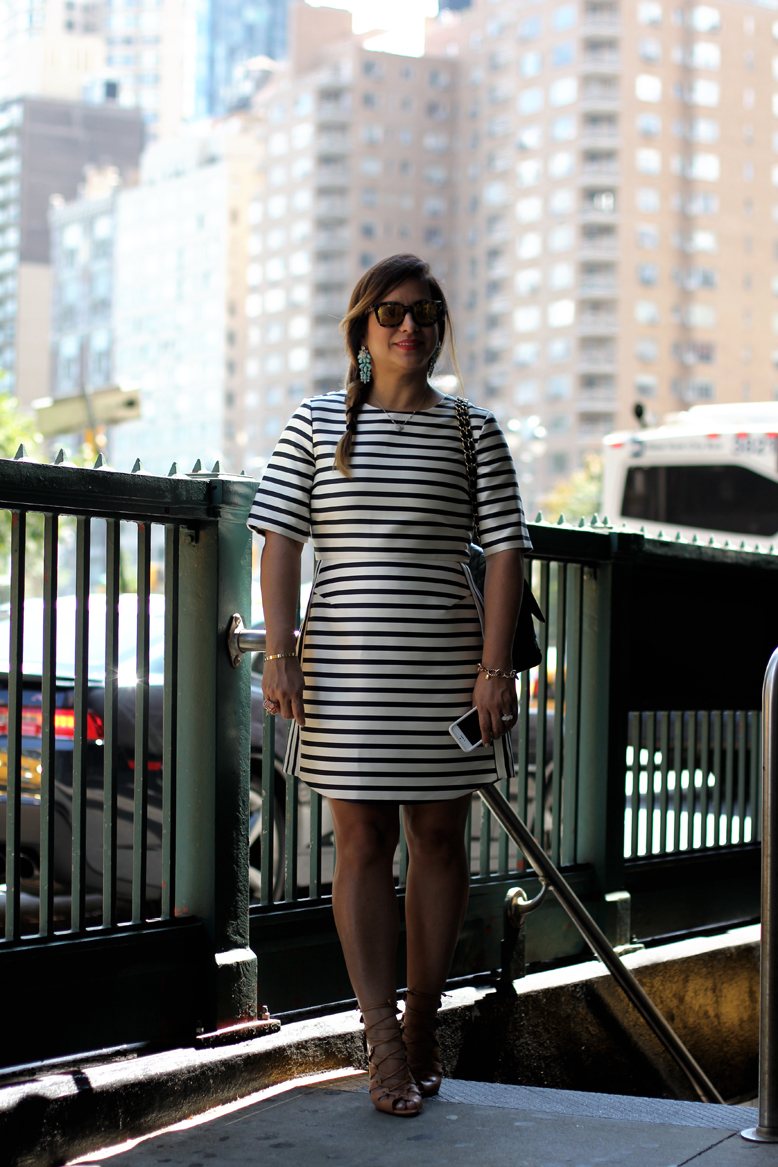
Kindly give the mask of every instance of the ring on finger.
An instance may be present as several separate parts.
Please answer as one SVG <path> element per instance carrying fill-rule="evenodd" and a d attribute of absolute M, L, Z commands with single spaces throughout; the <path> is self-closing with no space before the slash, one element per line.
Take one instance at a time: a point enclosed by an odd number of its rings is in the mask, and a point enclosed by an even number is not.
<path fill-rule="evenodd" d="M 263 702 L 263 707 L 269 714 L 274 715 L 279 712 L 280 708 L 277 703 L 269 699 L 265 699 Z"/>
<path fill-rule="evenodd" d="M 513 722 L 515 715 L 513 714 L 504 714 L 501 718 L 501 722 Z"/>

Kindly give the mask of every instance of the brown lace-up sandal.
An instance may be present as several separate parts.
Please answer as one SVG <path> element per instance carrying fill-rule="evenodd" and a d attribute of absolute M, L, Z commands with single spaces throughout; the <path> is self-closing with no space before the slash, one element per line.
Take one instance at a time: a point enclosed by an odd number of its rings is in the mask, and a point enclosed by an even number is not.
<path fill-rule="evenodd" d="M 402 1117 L 412 1117 L 418 1115 L 422 1108 L 422 1098 L 409 1068 L 395 1001 L 388 1000 L 377 1005 L 363 1008 L 361 1020 L 365 1026 L 365 1040 L 368 1053 L 369 1071 L 369 1093 L 374 1106 L 381 1112 Z M 368 1014 L 373 1014 L 375 1018 L 368 1019 Z"/>
<path fill-rule="evenodd" d="M 406 1007 L 402 1024 L 402 1031 L 408 1053 L 409 1066 L 423 1098 L 434 1096 L 439 1092 L 442 1080 L 442 1069 L 440 1061 L 440 1052 L 436 1034 L 437 1013 L 440 1006 L 440 996 L 408 989 L 406 993 Z"/>

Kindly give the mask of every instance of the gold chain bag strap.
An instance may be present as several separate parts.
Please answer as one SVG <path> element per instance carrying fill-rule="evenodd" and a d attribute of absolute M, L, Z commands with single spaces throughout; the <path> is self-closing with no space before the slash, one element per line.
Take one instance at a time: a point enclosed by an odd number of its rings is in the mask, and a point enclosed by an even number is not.
<path fill-rule="evenodd" d="M 477 458 L 468 403 L 465 398 L 454 398 L 454 406 L 463 452 L 473 519 L 473 530 L 477 543 L 471 543 L 469 566 L 475 583 L 483 596 L 486 568 L 486 557 L 481 546 L 481 538 L 478 517 L 477 490 Z M 512 658 L 513 666 L 519 673 L 541 664 L 542 656 L 532 616 L 544 623 L 545 619 L 525 576 L 522 599 L 513 645 Z"/>

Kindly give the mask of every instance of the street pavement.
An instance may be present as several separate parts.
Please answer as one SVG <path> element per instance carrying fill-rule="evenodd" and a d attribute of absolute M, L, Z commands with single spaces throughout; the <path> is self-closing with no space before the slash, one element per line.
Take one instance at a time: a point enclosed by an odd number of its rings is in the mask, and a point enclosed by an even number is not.
<path fill-rule="evenodd" d="M 72 1164 L 104 1164 L 108 1167 L 218 1167 L 222 1164 L 250 1164 L 316 1167 L 425 1167 L 435 1165 L 478 1167 L 594 1167 L 599 1163 L 623 1167 L 729 1167 L 778 1167 L 778 1145 L 756 1144 L 741 1139 L 740 1130 L 757 1124 L 755 1109 L 450 1080 L 445 1080 L 439 1098 L 425 1101 L 423 1113 L 417 1118 L 402 1119 L 377 1113 L 367 1097 L 367 1079 L 364 1073 L 339 1070 L 291 1083 L 283 1083 L 154 1134 L 73 1160 Z"/>

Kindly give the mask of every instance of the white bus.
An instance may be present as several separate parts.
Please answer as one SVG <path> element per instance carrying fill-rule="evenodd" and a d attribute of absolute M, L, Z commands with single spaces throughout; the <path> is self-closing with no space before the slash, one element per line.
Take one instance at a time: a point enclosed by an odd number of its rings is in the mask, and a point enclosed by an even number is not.
<path fill-rule="evenodd" d="M 662 425 L 608 434 L 604 440 L 603 514 L 615 525 L 645 530 L 646 534 L 691 537 L 695 534 L 738 546 L 745 540 L 746 548 L 778 541 L 778 402 L 695 406 L 684 412 L 667 415 Z"/>

